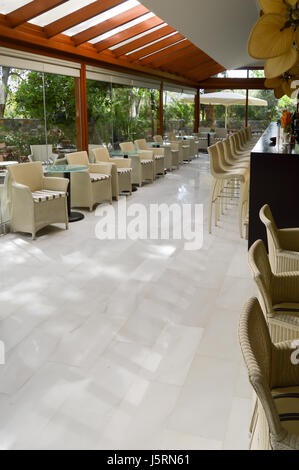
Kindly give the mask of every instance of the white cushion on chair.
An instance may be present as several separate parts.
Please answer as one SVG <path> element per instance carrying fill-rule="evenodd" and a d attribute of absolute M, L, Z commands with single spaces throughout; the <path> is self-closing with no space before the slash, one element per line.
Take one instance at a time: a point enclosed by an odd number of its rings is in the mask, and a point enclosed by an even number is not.
<path fill-rule="evenodd" d="M 121 174 L 130 173 L 132 172 L 132 168 L 119 168 L 118 167 L 117 172 Z"/>
<path fill-rule="evenodd" d="M 33 199 L 35 203 L 39 203 L 51 200 L 58 199 L 64 197 L 66 197 L 66 193 L 61 191 L 41 190 L 40 191 L 36 191 L 32 193 Z"/>
<path fill-rule="evenodd" d="M 165 158 L 164 157 L 164 155 L 155 155 L 155 159 L 158 160 Z"/>
<path fill-rule="evenodd" d="M 146 159 L 139 160 L 142 162 L 140 163 L 144 165 L 151 164 L 153 163 L 153 160 L 147 159 Z"/>
<path fill-rule="evenodd" d="M 98 182 L 96 181 L 106 180 L 110 178 L 110 175 L 97 173 L 89 173 L 90 177 L 92 182 Z"/>

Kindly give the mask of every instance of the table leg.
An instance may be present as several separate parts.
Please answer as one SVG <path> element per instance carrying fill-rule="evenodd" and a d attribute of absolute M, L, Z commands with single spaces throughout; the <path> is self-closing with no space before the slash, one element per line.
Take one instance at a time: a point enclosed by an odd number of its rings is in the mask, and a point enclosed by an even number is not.
<path fill-rule="evenodd" d="M 85 217 L 82 213 L 78 212 L 72 212 L 71 209 L 71 176 L 69 172 L 65 172 L 63 177 L 69 180 L 68 193 L 67 200 L 68 218 L 70 223 L 79 221 L 84 219 Z"/>
<path fill-rule="evenodd" d="M 210 147 L 210 135 L 208 132 L 208 147 Z"/>

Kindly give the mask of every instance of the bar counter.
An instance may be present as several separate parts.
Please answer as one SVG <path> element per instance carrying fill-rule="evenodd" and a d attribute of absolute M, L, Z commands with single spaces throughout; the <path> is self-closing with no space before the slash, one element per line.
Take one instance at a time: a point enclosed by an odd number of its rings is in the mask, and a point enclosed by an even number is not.
<path fill-rule="evenodd" d="M 276 123 L 271 123 L 252 151 L 251 156 L 250 206 L 249 207 L 249 247 L 258 239 L 262 239 L 267 247 L 267 238 L 265 228 L 259 217 L 259 211 L 264 204 L 269 204 L 278 228 L 299 227 L 299 145 L 291 146 L 282 146 L 278 140 L 276 145 L 271 144 L 270 138 L 278 136 L 278 127 Z"/>

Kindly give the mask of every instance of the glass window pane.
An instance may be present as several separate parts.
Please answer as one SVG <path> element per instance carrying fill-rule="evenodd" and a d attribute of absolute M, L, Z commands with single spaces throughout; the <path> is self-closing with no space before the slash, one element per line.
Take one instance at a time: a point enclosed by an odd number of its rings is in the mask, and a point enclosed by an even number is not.
<path fill-rule="evenodd" d="M 2 71 L 2 86 L 5 91 L 5 97 L 4 102 L 1 106 L 0 119 L 0 142 L 3 142 L 11 148 L 15 157 L 26 156 L 30 155 L 30 145 L 45 143 L 44 95 L 43 94 L 43 74 L 40 72 L 16 69 L 8 67 L 1 67 Z"/>
<path fill-rule="evenodd" d="M 107 145 L 113 142 L 112 110 L 112 95 L 111 84 L 107 82 L 103 82 L 92 80 L 87 80 L 87 96 L 88 118 L 88 132 L 89 144 L 94 145 L 98 144 L 100 145 L 104 144 Z"/>
<path fill-rule="evenodd" d="M 75 89 L 75 78 L 67 76 L 46 73 L 44 77 L 45 89 L 46 114 L 47 136 L 47 143 L 53 145 L 53 152 L 59 154 L 64 154 L 65 149 L 77 151 L 77 139 Z"/>
<path fill-rule="evenodd" d="M 265 75 L 264 70 L 250 70 L 249 73 L 249 77 L 252 78 L 265 78 Z"/>
<path fill-rule="evenodd" d="M 43 78 L 42 73 L 8 67 L 0 67 L 0 161 L 10 161 L 15 160 L 26 161 L 31 152 L 30 145 L 45 143 L 44 99 L 43 96 Z M 0 169 L 0 234 L 6 230 L 10 215 L 7 194 L 5 187 L 6 171 Z"/>
<path fill-rule="evenodd" d="M 248 116 L 249 120 L 249 124 L 252 128 L 253 132 L 257 133 L 261 133 L 267 128 L 271 121 L 277 121 L 281 116 L 284 109 L 293 112 L 296 110 L 296 100 L 291 99 L 286 96 L 279 100 L 275 98 L 273 90 L 249 90 L 249 96 L 250 96 L 262 99 L 268 102 L 268 107 L 262 107 L 250 106 Z"/>
<path fill-rule="evenodd" d="M 133 141 L 140 138 L 152 139 L 153 135 L 157 132 L 157 114 L 159 98 L 159 94 L 157 90 L 152 90 L 145 88 L 129 87 L 113 84 L 113 141 L 114 146 L 117 147 L 121 141 Z"/>
<path fill-rule="evenodd" d="M 164 127 L 165 133 L 173 133 L 191 135 L 194 131 L 194 96 L 175 92 L 164 92 Z"/>

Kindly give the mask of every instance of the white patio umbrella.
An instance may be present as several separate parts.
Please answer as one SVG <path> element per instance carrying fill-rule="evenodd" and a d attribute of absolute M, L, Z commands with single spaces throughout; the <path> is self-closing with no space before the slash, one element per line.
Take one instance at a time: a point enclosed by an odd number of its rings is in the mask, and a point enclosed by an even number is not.
<path fill-rule="evenodd" d="M 206 105 L 221 105 L 225 106 L 225 126 L 227 129 L 228 117 L 228 107 L 234 105 L 246 105 L 246 95 L 238 94 L 240 93 L 235 93 L 230 90 L 223 90 L 223 91 L 204 94 L 200 95 L 200 103 Z M 268 101 L 249 96 L 248 101 L 249 106 L 268 106 Z M 184 99 L 187 103 L 188 98 Z"/>

